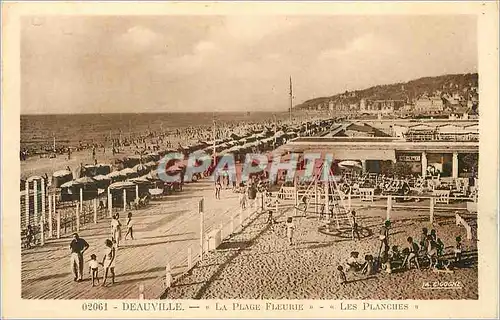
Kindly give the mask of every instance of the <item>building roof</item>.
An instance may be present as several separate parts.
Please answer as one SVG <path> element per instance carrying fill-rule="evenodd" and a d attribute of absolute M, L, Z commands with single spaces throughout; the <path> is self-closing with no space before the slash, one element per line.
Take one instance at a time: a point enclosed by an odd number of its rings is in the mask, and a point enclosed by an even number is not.
<path fill-rule="evenodd" d="M 352 123 L 346 127 L 346 130 L 351 130 L 360 132 L 371 133 L 375 136 L 378 137 L 385 137 L 389 136 L 389 135 L 378 129 L 365 123 L 362 124 L 364 125 L 355 124 L 357 123 Z"/>

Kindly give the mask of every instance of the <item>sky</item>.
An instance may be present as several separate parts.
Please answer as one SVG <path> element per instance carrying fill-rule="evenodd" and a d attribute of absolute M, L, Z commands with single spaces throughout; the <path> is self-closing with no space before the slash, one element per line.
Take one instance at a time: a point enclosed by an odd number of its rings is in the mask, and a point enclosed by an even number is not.
<path fill-rule="evenodd" d="M 475 16 L 271 16 L 231 16 L 39 16 L 23 18 L 21 28 L 21 113 L 28 114 L 149 112 L 284 111 L 289 107 L 289 76 L 293 79 L 294 105 L 315 97 L 332 95 L 349 90 L 363 89 L 375 85 L 402 82 L 422 77 L 446 74 L 477 72 L 477 26 Z"/>

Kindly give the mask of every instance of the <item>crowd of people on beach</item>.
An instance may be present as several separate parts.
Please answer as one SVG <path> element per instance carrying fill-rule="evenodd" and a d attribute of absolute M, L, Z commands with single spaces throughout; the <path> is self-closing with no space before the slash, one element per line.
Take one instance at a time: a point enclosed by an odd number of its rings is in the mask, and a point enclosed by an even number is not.
<path fill-rule="evenodd" d="M 337 266 L 337 274 L 338 282 L 343 285 L 349 283 L 349 279 L 348 274 L 355 274 L 367 276 L 373 276 L 379 272 L 394 273 L 415 268 L 420 271 L 426 267 L 436 272 L 440 272 L 453 273 L 455 268 L 461 268 L 463 261 L 462 257 L 464 249 L 461 236 L 457 236 L 453 248 L 453 252 L 451 258 L 445 251 L 445 245 L 442 240 L 438 237 L 435 229 L 429 230 L 423 227 L 421 234 L 417 237 L 408 236 L 405 244 L 400 246 L 395 244 L 391 246 L 390 237 L 391 222 L 387 219 L 380 230 L 378 238 L 380 244 L 378 254 L 368 253 L 364 256 L 364 260 L 360 260 L 360 253 L 356 251 L 352 251 L 345 264 Z"/>
<path fill-rule="evenodd" d="M 214 134 L 219 139 L 229 138 L 233 135 L 241 136 L 251 132 L 268 129 L 277 131 L 282 127 L 291 127 L 299 125 L 306 121 L 304 117 L 300 119 L 289 119 L 283 120 L 277 119 L 237 121 L 220 121 L 214 124 L 210 123 L 201 125 L 180 127 L 182 128 L 161 129 L 153 130 L 149 128 L 145 131 L 141 132 L 132 132 L 126 133 L 121 130 L 117 133 L 103 134 L 88 141 L 82 141 L 72 142 L 68 140 L 64 140 L 56 144 L 57 139 L 53 142 L 49 138 L 45 143 L 24 145 L 21 149 L 19 155 L 21 161 L 25 161 L 31 157 L 36 156 L 53 158 L 59 155 L 66 155 L 70 160 L 73 153 L 86 150 L 90 150 L 94 154 L 102 152 L 111 151 L 114 155 L 126 149 L 135 153 L 139 153 L 149 151 L 156 151 L 162 148 L 170 148 L 174 149 L 181 145 L 188 145 L 196 142 L 213 140 Z M 314 117 L 307 119 L 312 121 L 325 118 L 324 117 Z"/>

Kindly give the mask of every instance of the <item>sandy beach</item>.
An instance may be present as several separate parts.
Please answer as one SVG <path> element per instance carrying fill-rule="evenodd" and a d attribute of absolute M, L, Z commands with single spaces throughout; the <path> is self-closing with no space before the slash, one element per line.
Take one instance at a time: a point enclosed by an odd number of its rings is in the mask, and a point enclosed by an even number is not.
<path fill-rule="evenodd" d="M 435 228 L 445 245 L 445 256 L 452 256 L 456 236 L 461 234 L 467 252 L 464 256 L 473 263 L 466 267 L 457 269 L 452 273 L 436 272 L 430 269 L 402 271 L 389 274 L 382 272 L 369 277 L 353 272 L 347 272 L 348 285 L 342 286 L 337 282 L 336 272 L 338 265 L 345 265 L 351 251 L 358 251 L 363 258 L 365 254 L 376 255 L 379 249 L 377 235 L 385 213 L 384 209 L 359 210 L 359 219 L 362 230 L 362 240 L 355 242 L 350 239 L 350 234 L 325 234 L 317 230 L 324 224 L 315 217 L 296 219 L 295 245 L 289 246 L 287 239 L 283 213 L 272 230 L 266 222 L 267 214 L 260 215 L 245 229 L 221 245 L 220 249 L 207 255 L 205 260 L 194 269 L 190 275 L 177 282 L 168 292 L 167 299 L 381 299 L 478 299 L 478 282 L 477 249 L 475 241 L 465 241 L 465 228 L 456 226 L 453 218 L 441 216 L 432 227 L 427 220 L 429 216 L 418 216 L 408 211 L 399 211 L 393 220 L 393 225 L 390 232 L 391 245 L 396 244 L 401 248 L 405 247 L 407 236 L 418 238 L 422 227 Z M 423 289 L 423 283 L 436 281 L 443 282 L 460 282 L 462 289 L 438 290 Z"/>

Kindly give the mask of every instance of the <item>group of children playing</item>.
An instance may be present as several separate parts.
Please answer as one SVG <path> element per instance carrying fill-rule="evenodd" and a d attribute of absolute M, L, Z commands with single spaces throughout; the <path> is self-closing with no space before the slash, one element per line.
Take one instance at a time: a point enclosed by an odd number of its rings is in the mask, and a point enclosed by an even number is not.
<path fill-rule="evenodd" d="M 454 263 L 447 259 L 443 259 L 445 247 L 441 239 L 437 237 L 436 230 L 432 229 L 429 233 L 427 228 L 423 228 L 420 238 L 419 244 L 411 237 L 407 237 L 407 245 L 401 252 L 396 244 L 389 250 L 380 250 L 379 257 L 374 257 L 371 255 L 365 255 L 364 263 L 359 261 L 359 252 L 353 251 L 347 261 L 345 268 L 341 265 L 337 266 L 338 278 L 338 282 L 343 285 L 349 282 L 347 279 L 346 272 L 358 272 L 364 275 L 371 276 L 382 270 L 389 273 L 406 268 L 411 269 L 413 264 L 419 271 L 421 268 L 420 262 L 427 260 L 430 268 L 437 272 L 453 272 L 453 266 L 461 265 L 463 248 L 461 236 L 457 236 L 453 252 L 454 254 Z"/>

